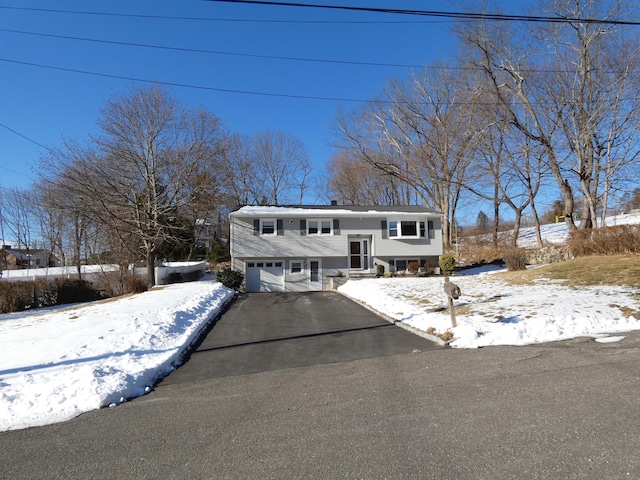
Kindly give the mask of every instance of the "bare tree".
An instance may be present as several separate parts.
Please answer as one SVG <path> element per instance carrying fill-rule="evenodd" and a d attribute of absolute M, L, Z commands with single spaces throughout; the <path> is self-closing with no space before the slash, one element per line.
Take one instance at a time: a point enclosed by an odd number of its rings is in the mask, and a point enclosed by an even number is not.
<path fill-rule="evenodd" d="M 36 221 L 33 215 L 36 201 L 30 190 L 14 187 L 4 191 L 2 198 L 3 214 L 4 225 L 17 243 L 17 249 L 26 249 L 27 253 L 33 247 L 32 236 L 35 232 Z"/>
<path fill-rule="evenodd" d="M 259 203 L 266 203 L 274 205 L 279 205 L 285 203 L 302 203 L 302 198 L 307 184 L 307 180 L 312 168 L 304 145 L 295 137 L 280 131 L 268 130 L 254 135 L 251 139 L 251 155 L 254 174 L 261 184 L 264 197 L 259 199 Z"/>
<path fill-rule="evenodd" d="M 504 120 L 523 135 L 543 148 L 551 172 L 563 196 L 565 221 L 570 229 L 574 229 L 574 188 L 578 188 L 584 199 L 580 228 L 590 227 L 594 223 L 604 172 L 611 174 L 620 169 L 613 162 L 619 162 L 625 144 L 636 135 L 638 121 L 636 96 L 634 91 L 637 59 L 636 39 L 626 36 L 616 27 L 606 27 L 599 23 L 581 22 L 576 18 L 611 19 L 622 14 L 622 1 L 596 2 L 585 0 L 560 0 L 549 3 L 549 10 L 567 21 L 547 27 L 537 23 L 529 29 L 512 30 L 504 23 L 475 22 L 461 25 L 458 30 L 467 50 L 470 62 L 481 71 L 480 81 L 496 103 L 500 105 Z M 635 160 L 626 152 L 625 162 Z M 617 155 L 609 155 L 614 149 Z"/>
<path fill-rule="evenodd" d="M 482 129 L 475 123 L 472 115 L 475 93 L 469 86 L 465 77 L 446 69 L 426 70 L 403 81 L 390 81 L 382 97 L 369 102 L 363 111 L 338 117 L 338 129 L 346 148 L 354 149 L 373 166 L 386 174 L 398 177 L 402 184 L 410 186 L 424 204 L 443 213 L 443 237 L 446 245 L 451 245 L 453 234 L 452 229 L 467 167 Z"/>
<path fill-rule="evenodd" d="M 183 225 L 175 220 L 192 197 L 189 186 L 212 165 L 219 153 L 222 132 L 220 119 L 202 109 L 187 111 L 164 89 L 155 86 L 144 88 L 134 87 L 127 96 L 117 95 L 106 102 L 98 123 L 102 134 L 93 138 L 89 147 L 67 142 L 43 162 L 46 179 L 64 184 L 70 195 L 84 203 L 94 217 L 100 221 L 121 244 L 143 258 L 146 264 L 148 285 L 153 285 L 156 254 L 164 243 L 180 241 Z"/>
<path fill-rule="evenodd" d="M 340 150 L 334 154 L 327 167 L 327 180 L 323 183 L 329 188 L 324 190 L 323 195 L 326 200 L 336 200 L 343 204 L 350 205 L 408 205 L 415 201 L 415 195 L 411 186 L 405 184 L 397 177 L 386 173 L 373 166 L 363 158 L 351 156 L 353 152 L 346 150 Z M 371 156 L 375 155 L 372 151 Z"/>

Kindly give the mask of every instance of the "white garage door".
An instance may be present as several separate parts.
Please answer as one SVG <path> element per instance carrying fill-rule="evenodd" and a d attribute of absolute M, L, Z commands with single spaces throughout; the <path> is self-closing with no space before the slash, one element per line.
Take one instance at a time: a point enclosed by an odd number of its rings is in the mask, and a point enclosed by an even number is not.
<path fill-rule="evenodd" d="M 267 262 L 247 262 L 245 282 L 245 290 L 248 292 L 280 292 L 284 291 L 284 261 L 271 261 Z"/>

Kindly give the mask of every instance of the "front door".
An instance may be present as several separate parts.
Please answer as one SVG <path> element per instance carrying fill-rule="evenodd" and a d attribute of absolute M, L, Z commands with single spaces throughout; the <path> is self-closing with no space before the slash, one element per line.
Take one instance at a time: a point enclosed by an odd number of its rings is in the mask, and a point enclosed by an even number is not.
<path fill-rule="evenodd" d="M 308 283 L 309 291 L 322 291 L 322 265 L 320 259 L 309 259 L 309 281 Z"/>
<path fill-rule="evenodd" d="M 365 239 L 349 240 L 349 268 L 352 270 L 369 270 L 369 249 L 368 240 Z"/>

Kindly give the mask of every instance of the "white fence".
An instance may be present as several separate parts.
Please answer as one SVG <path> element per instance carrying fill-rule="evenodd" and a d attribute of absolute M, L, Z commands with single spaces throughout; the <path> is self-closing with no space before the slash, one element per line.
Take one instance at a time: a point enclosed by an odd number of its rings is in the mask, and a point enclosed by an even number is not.
<path fill-rule="evenodd" d="M 57 267 L 14 270 L 3 270 L 0 281 L 31 281 L 41 277 L 53 278 L 57 277 L 70 278 L 75 278 L 78 276 L 77 271 L 77 267 L 73 266 Z M 157 285 L 163 285 L 168 283 L 176 277 L 186 277 L 194 275 L 198 272 L 202 275 L 205 275 L 206 266 L 206 262 L 171 262 L 166 263 L 159 267 L 155 267 L 155 281 Z M 88 265 L 86 266 L 81 266 L 82 277 L 87 280 L 92 280 L 104 272 L 118 271 L 118 265 Z M 135 268 L 134 273 L 142 276 L 146 275 L 146 268 Z"/>

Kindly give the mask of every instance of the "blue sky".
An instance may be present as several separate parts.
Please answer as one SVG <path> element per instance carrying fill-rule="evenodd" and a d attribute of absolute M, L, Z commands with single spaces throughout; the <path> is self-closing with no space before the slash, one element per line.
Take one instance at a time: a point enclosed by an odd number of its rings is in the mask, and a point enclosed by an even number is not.
<path fill-rule="evenodd" d="M 453 54 L 456 40 L 450 32 L 452 21 L 399 15 L 222 3 L 200 0 L 82 1 L 0 0 L 0 188 L 27 187 L 36 177 L 38 162 L 45 150 L 31 141 L 47 146 L 59 145 L 62 137 L 82 139 L 94 131 L 102 104 L 113 94 L 127 93 L 131 80 L 69 72 L 57 69 L 80 70 L 99 74 L 204 87 L 208 89 L 169 87 L 174 95 L 188 106 L 202 105 L 224 120 L 231 131 L 246 134 L 273 128 L 295 135 L 305 144 L 315 166 L 321 170 L 331 156 L 331 127 L 338 107 L 353 108 L 359 103 L 334 99 L 365 100 L 376 95 L 389 77 L 407 77 L 411 67 L 388 67 L 259 58 L 227 54 L 291 57 L 337 61 L 416 65 L 430 65 Z M 333 4 L 457 11 L 447 0 L 352 0 Z M 223 52 L 228 55 L 147 48 L 51 37 L 50 35 Z M 141 16 L 135 17 L 55 12 L 46 9 Z M 158 19 L 150 16 L 188 17 L 192 19 Z M 331 98 L 335 100 L 300 98 L 294 96 Z"/>

